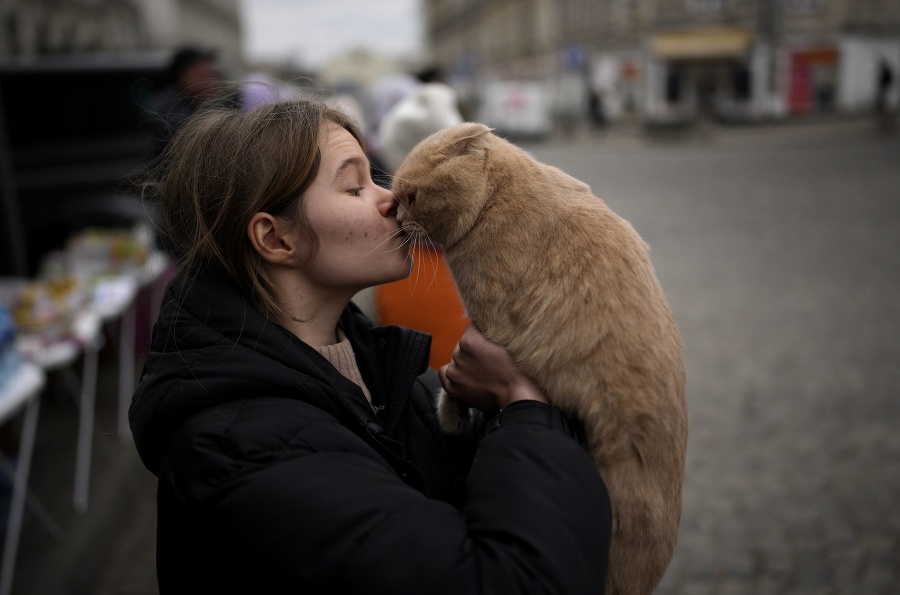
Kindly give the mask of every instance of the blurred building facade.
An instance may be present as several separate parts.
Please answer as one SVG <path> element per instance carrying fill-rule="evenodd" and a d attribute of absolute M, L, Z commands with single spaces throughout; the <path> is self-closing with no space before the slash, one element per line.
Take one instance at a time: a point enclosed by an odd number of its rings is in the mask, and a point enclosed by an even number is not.
<path fill-rule="evenodd" d="M 645 121 L 684 121 L 704 115 L 730 120 L 751 121 L 825 112 L 857 112 L 871 109 L 875 101 L 878 68 L 883 63 L 900 75 L 900 0 L 552 0 L 425 0 L 426 30 L 433 55 L 465 97 L 476 103 L 485 86 L 501 80 L 528 80 L 542 83 L 556 117 L 582 116 L 599 107 L 606 121 L 632 114 Z M 896 83 L 891 101 L 897 103 Z"/>
<path fill-rule="evenodd" d="M 226 63 L 238 67 L 241 63 L 241 25 L 240 0 L 0 0 L 0 59 L 18 56 L 29 57 L 52 54 L 169 51 L 185 43 L 216 49 Z"/>
<path fill-rule="evenodd" d="M 397 58 L 381 54 L 362 48 L 355 48 L 336 56 L 324 65 L 319 74 L 318 78 L 322 85 L 331 90 L 358 95 L 381 78 L 392 73 L 410 71 L 414 70 L 416 61 L 405 62 Z"/>

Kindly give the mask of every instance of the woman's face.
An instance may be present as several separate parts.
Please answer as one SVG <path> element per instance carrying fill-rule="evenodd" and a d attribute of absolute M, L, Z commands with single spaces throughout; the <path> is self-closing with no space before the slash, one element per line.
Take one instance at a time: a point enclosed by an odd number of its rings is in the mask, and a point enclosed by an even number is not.
<path fill-rule="evenodd" d="M 348 290 L 353 291 L 404 278 L 410 274 L 412 263 L 396 218 L 397 204 L 391 192 L 377 185 L 371 180 L 368 159 L 356 139 L 344 128 L 329 122 L 323 128 L 320 140 L 321 161 L 319 170 L 305 197 L 306 218 L 319 240 L 318 252 L 303 264 L 304 272 L 310 282 L 325 290 Z"/>

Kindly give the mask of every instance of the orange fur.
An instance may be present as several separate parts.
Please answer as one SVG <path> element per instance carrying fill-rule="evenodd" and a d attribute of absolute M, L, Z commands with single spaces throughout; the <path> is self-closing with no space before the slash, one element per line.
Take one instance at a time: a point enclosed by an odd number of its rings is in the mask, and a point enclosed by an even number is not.
<path fill-rule="evenodd" d="M 642 595 L 652 593 L 673 555 L 680 516 L 687 433 L 683 351 L 676 323 L 650 262 L 648 247 L 629 223 L 615 214 L 582 183 L 555 167 L 542 164 L 480 124 L 464 123 L 431 135 L 414 148 L 396 172 L 393 190 L 402 207 L 400 217 L 405 231 L 443 245 L 447 262 L 469 317 L 488 339 L 507 348 L 522 372 L 534 380 L 552 402 L 584 425 L 590 452 L 609 490 L 614 518 L 607 591 L 611 595 Z M 441 410 L 446 418 L 446 395 L 441 395 Z"/>

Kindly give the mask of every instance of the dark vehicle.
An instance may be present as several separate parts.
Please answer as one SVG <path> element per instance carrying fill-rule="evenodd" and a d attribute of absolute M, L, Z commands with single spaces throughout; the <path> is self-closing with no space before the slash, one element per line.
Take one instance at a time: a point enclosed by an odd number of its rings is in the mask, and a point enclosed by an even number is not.
<path fill-rule="evenodd" d="M 0 275 L 35 276 L 42 257 L 49 251 L 61 248 L 72 234 L 88 227 L 131 227 L 149 216 L 133 186 L 131 177 L 149 161 L 154 143 L 144 128 L 146 107 L 164 78 L 168 57 L 165 53 L 107 55 L 64 55 L 0 61 L 0 196 L 3 222 L 0 226 Z"/>

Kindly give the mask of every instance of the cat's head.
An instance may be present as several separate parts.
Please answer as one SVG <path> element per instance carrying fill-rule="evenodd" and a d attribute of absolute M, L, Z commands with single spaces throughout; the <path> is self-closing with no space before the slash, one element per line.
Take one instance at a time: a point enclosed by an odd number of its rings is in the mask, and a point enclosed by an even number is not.
<path fill-rule="evenodd" d="M 479 123 L 461 123 L 432 134 L 416 145 L 404 160 L 394 175 L 392 190 L 400 205 L 398 218 L 405 232 L 417 240 L 435 242 L 449 248 L 456 244 L 471 228 L 490 197 L 486 157 L 492 137 L 490 128 Z"/>

